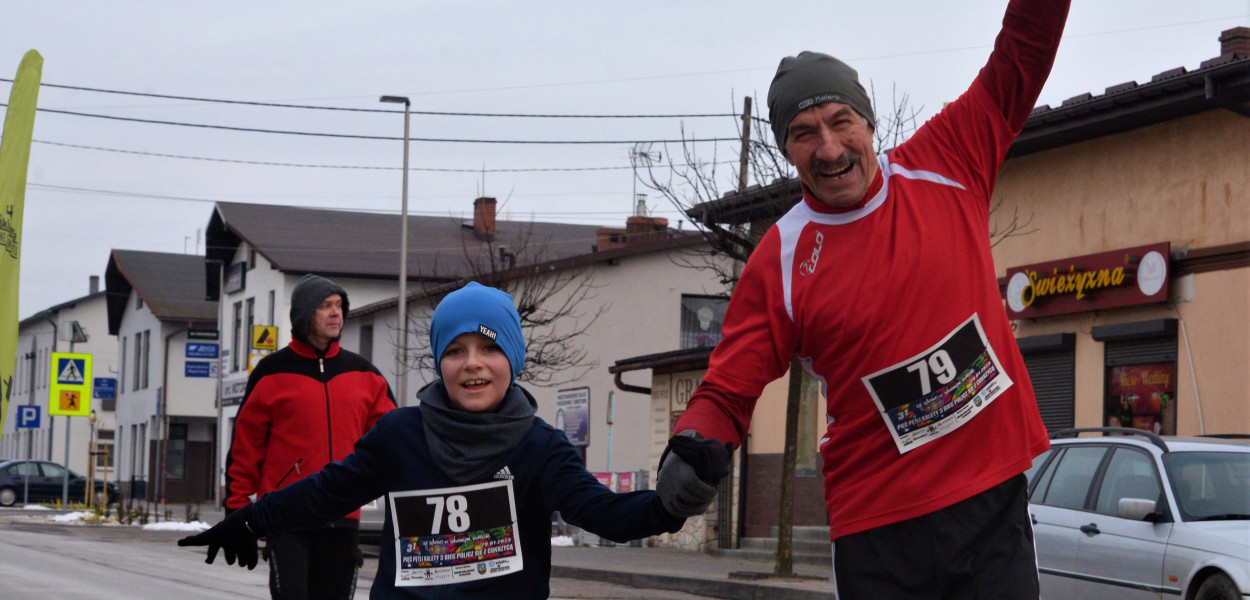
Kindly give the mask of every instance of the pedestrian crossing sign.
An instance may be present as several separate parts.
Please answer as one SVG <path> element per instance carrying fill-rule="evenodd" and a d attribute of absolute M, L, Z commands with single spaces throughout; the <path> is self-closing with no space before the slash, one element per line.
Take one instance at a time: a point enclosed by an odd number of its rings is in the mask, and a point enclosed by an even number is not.
<path fill-rule="evenodd" d="M 52 353 L 51 358 L 50 390 L 48 414 L 64 416 L 88 416 L 91 410 L 92 370 L 92 354 Z"/>
<path fill-rule="evenodd" d="M 57 376 L 57 383 L 69 385 L 82 385 L 85 381 L 82 373 L 84 368 L 84 359 L 77 359 L 63 358 L 59 360 L 60 370 Z"/>
<path fill-rule="evenodd" d="M 251 348 L 257 350 L 268 350 L 272 351 L 277 349 L 277 326 L 253 325 Z"/>

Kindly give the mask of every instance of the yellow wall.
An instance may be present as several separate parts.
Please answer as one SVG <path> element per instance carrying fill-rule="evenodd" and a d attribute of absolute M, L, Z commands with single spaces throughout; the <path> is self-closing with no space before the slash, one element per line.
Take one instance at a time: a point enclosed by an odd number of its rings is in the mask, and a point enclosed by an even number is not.
<path fill-rule="evenodd" d="M 1038 231 L 1004 240 L 994 248 L 999 277 L 1009 267 L 1159 242 L 1170 241 L 1174 250 L 1182 247 L 1201 248 L 1250 240 L 1250 161 L 1245 140 L 1250 139 L 1250 119 L 1222 110 L 1212 110 L 1198 115 L 1007 161 L 1000 174 L 994 200 L 1003 204 L 991 217 L 1001 230 L 1013 215 L 1032 220 L 1028 228 Z"/>

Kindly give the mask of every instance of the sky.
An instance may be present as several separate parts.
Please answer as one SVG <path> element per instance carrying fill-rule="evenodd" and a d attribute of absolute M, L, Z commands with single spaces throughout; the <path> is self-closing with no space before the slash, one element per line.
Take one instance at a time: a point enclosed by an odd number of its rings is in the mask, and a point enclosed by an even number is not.
<path fill-rule="evenodd" d="M 924 119 L 965 90 L 990 52 L 1007 0 L 904 0 L 854 3 L 802 0 L 759 2 L 412 1 L 123 2 L 0 0 L 0 78 L 11 80 L 24 53 L 35 48 L 44 58 L 39 108 L 99 116 L 38 112 L 26 189 L 19 313 L 23 317 L 87 294 L 90 275 L 103 275 L 111 248 L 203 254 L 202 235 L 216 200 L 399 213 L 402 193 L 403 105 L 378 103 L 382 94 L 411 98 L 409 214 L 470 217 L 475 196 L 498 198 L 500 218 L 620 226 L 635 209 L 634 194 L 648 192 L 632 176 L 630 152 L 660 153 L 660 163 L 682 159 L 682 138 L 736 139 L 743 98 L 750 95 L 765 118 L 764 96 L 779 59 L 806 49 L 829 53 L 854 66 L 882 105 L 903 94 Z M 1039 103 L 1058 107 L 1065 99 L 1182 67 L 1192 70 L 1219 53 L 1220 31 L 1250 24 L 1250 0 L 1074 0 L 1059 55 Z M 692 144 L 729 190 L 735 177 L 737 141 L 709 141 Z M 676 226 L 681 214 L 652 191 L 646 209 Z M 249 102 L 324 108 L 263 107 Z M 6 105 L 11 85 L 3 81 L 0 92 Z"/>

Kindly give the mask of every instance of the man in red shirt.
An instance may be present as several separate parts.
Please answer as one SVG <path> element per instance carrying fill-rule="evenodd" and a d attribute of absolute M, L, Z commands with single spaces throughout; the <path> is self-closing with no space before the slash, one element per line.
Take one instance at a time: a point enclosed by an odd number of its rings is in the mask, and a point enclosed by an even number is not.
<path fill-rule="evenodd" d="M 834 580 L 840 598 L 1037 598 L 1038 580 L 1023 472 L 1049 444 L 1027 373 L 1002 304 L 990 248 L 989 207 L 997 172 L 1033 107 L 1052 65 L 1068 10 L 1067 0 L 1011 0 L 990 58 L 968 90 L 897 147 L 877 157 L 872 147 L 876 116 L 855 71 L 833 57 L 808 51 L 782 60 L 769 92 L 770 119 L 778 145 L 799 173 L 804 199 L 768 230 L 747 263 L 727 309 L 722 340 L 711 355 L 708 372 L 675 427 L 678 445 L 701 439 L 710 453 L 722 440 L 740 446 L 763 386 L 784 374 L 796 353 L 806 371 L 820 382 L 827 401 L 827 431 L 819 442 L 834 558 Z M 714 489 L 681 467 L 691 453 L 673 452 L 662 462 L 656 490 L 689 512 L 711 501 Z"/>

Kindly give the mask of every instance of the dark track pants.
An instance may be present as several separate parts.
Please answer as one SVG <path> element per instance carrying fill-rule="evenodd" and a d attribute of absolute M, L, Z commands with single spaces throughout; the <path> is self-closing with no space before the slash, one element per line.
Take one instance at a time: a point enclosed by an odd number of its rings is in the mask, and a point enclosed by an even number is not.
<path fill-rule="evenodd" d="M 1027 479 L 1021 474 L 974 497 L 927 515 L 839 538 L 833 542 L 834 578 L 838 600 L 1036 600 L 1039 596 L 1038 573 L 1032 526 L 1027 503 Z"/>
<path fill-rule="evenodd" d="M 268 536 L 266 550 L 270 571 L 270 592 L 273 600 L 349 600 L 354 596 L 360 552 L 358 544 L 358 529 L 337 527 L 285 533 L 279 536 Z"/>

